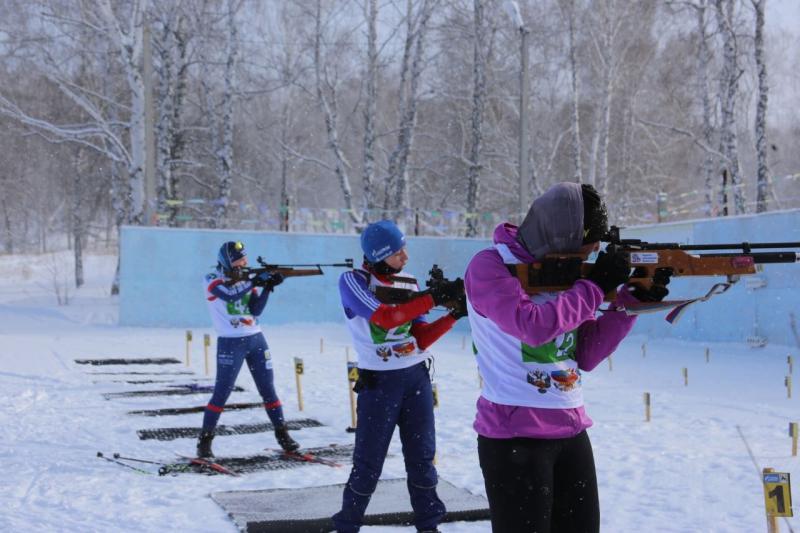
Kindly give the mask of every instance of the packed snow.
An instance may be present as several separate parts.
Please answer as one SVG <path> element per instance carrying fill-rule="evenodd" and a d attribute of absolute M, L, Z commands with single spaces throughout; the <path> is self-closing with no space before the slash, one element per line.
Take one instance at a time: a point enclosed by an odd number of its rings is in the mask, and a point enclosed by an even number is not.
<path fill-rule="evenodd" d="M 130 410 L 203 405 L 211 394 L 105 399 L 101 393 L 163 388 L 163 383 L 136 385 L 113 382 L 125 376 L 91 374 L 144 368 L 79 366 L 74 359 L 124 357 L 175 357 L 182 365 L 145 367 L 149 371 L 184 369 L 185 330 L 117 327 L 117 300 L 107 295 L 117 258 L 110 255 L 93 254 L 86 258 L 86 287 L 67 290 L 68 305 L 57 305 L 56 287 L 62 298 L 72 276 L 69 254 L 0 256 L 0 388 L 4 396 L 0 416 L 0 531 L 237 531 L 231 519 L 208 496 L 215 491 L 302 487 L 346 482 L 349 469 L 314 464 L 293 469 L 251 473 L 238 477 L 185 474 L 174 476 L 143 475 L 97 458 L 98 451 L 173 462 L 176 452 L 193 455 L 195 439 L 139 441 L 136 429 L 201 425 L 202 413 L 154 418 L 126 414 Z M 797 394 L 787 398 L 787 355 L 800 356 L 797 346 L 769 346 L 755 350 L 743 344 L 704 344 L 645 338 L 633 332 L 611 359 L 583 377 L 587 409 L 595 424 L 589 431 L 594 448 L 600 489 L 602 532 L 750 532 L 766 530 L 761 467 L 797 474 L 798 458 L 792 456 L 788 424 L 799 419 Z M 332 316 L 329 323 L 271 326 L 269 305 L 262 319 L 275 364 L 276 386 L 288 419 L 312 417 L 326 425 L 292 432 L 303 447 L 351 443 L 345 352 L 349 341 L 341 317 Z M 434 345 L 435 374 L 440 404 L 437 410 L 437 467 L 441 477 L 470 492 L 485 495 L 472 426 L 480 384 L 468 338 L 455 331 Z M 256 454 L 275 444 L 271 433 L 216 437 L 214 448 L 218 456 Z M 193 329 L 190 369 L 196 375 L 152 377 L 187 384 L 190 379 L 213 380 L 213 344 L 209 352 L 210 375 L 205 374 L 202 339 L 211 329 Z M 405 477 L 399 438 L 395 435 L 382 477 Z M 263 409 L 224 412 L 220 424 L 267 422 Z M 236 382 L 247 391 L 231 395 L 230 402 L 257 402 L 259 397 L 245 367 Z M 439 528 L 446 533 L 491 531 L 488 522 L 443 523 Z M 305 369 L 302 381 L 304 411 L 299 412 L 292 357 L 303 357 Z M 652 395 L 651 422 L 645 422 L 644 392 Z M 365 527 L 363 531 L 413 531 L 403 527 Z M 798 525 L 797 518 L 781 519 L 782 531 Z M 724 296 L 703 305 L 724 306 Z"/>

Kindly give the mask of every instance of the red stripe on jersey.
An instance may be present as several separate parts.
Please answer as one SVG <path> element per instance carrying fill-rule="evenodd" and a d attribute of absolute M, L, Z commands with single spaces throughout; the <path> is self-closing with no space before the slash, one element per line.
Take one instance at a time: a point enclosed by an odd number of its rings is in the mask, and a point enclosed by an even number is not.
<path fill-rule="evenodd" d="M 221 279 L 216 279 L 210 283 L 207 288 L 207 291 L 211 292 L 211 290 L 219 285 L 224 283 L 225 282 Z"/>

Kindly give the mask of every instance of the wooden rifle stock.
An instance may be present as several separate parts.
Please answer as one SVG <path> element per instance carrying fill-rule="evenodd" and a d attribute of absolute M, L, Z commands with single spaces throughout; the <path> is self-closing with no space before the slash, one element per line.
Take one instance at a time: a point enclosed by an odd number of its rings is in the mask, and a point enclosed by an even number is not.
<path fill-rule="evenodd" d="M 625 256 L 632 271 L 629 283 L 649 289 L 666 275 L 675 277 L 692 276 L 726 276 L 729 283 L 734 283 L 743 275 L 751 275 L 757 273 L 757 265 L 769 263 L 795 263 L 800 261 L 800 254 L 793 251 L 750 252 L 754 249 L 800 248 L 800 242 L 716 244 L 682 245 L 674 243 L 649 243 L 632 239 L 624 240 L 619 238 L 619 229 L 612 226 L 608 235 L 606 253 L 616 253 Z M 587 278 L 594 265 L 586 262 L 581 254 L 555 254 L 546 256 L 541 263 L 509 265 L 509 269 L 516 275 L 527 294 L 568 290 L 578 279 Z M 702 254 L 688 253 L 697 250 L 728 250 L 740 248 L 741 252 L 725 252 Z M 605 296 L 607 301 L 613 301 L 616 295 L 613 291 Z"/>
<path fill-rule="evenodd" d="M 272 264 L 268 264 L 259 256 L 256 261 L 262 266 L 256 268 L 246 267 L 239 268 L 226 273 L 232 283 L 243 281 L 250 281 L 257 285 L 256 279 L 259 275 L 266 272 L 271 274 L 278 273 L 284 278 L 291 277 L 312 276 L 324 274 L 322 267 L 330 267 L 353 268 L 353 259 L 345 259 L 345 263 L 319 264 L 292 264 L 288 265 Z"/>

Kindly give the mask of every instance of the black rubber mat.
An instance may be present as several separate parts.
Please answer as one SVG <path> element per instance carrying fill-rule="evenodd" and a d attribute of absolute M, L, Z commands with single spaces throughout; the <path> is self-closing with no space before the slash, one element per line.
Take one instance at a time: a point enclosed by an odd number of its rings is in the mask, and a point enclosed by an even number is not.
<path fill-rule="evenodd" d="M 206 405 L 181 408 L 169 408 L 150 410 L 142 410 L 130 411 L 127 413 L 131 415 L 152 416 L 166 416 L 188 414 L 203 412 L 205 409 Z M 233 403 L 225 405 L 225 411 L 236 410 L 240 410 L 263 407 L 263 402 L 257 402 L 255 403 Z"/>
<path fill-rule="evenodd" d="M 292 469 L 300 467 L 321 464 L 316 462 L 288 457 L 278 452 L 240 457 L 215 457 L 214 462 L 238 474 L 242 474 L 267 470 L 281 470 Z M 301 452 L 310 454 L 321 459 L 334 461 L 342 466 L 345 461 L 349 462 L 353 452 L 353 445 L 337 445 L 321 447 L 302 449 Z M 194 467 L 189 469 L 181 468 L 174 470 L 167 469 L 167 474 L 200 473 L 210 475 L 222 475 L 216 471 L 203 467 Z M 336 466 L 322 465 L 331 468 L 336 468 Z"/>
<path fill-rule="evenodd" d="M 94 380 L 93 382 L 94 384 L 115 383 L 138 384 L 170 383 L 174 383 L 174 378 L 172 379 L 155 380 L 153 379 L 127 380 L 107 380 L 103 381 L 99 380 Z M 192 380 L 198 382 L 203 381 L 207 382 L 210 380 L 204 379 L 196 379 Z M 176 385 L 169 385 L 172 386 L 178 386 Z"/>
<path fill-rule="evenodd" d="M 245 490 L 212 493 L 211 498 L 226 511 L 241 531 L 252 532 L 310 533 L 330 532 L 334 529 L 330 517 L 340 509 L 344 484 L 289 489 Z M 372 497 L 364 519 L 364 525 L 412 525 L 414 516 L 409 499 L 406 479 L 381 479 Z M 490 516 L 486 497 L 473 494 L 440 478 L 437 485 L 437 493 L 448 509 L 442 522 L 461 521 L 488 521 Z M 487 522 L 487 531 L 491 528 Z"/>
<path fill-rule="evenodd" d="M 113 358 L 111 359 L 76 359 L 74 363 L 85 365 L 92 365 L 96 366 L 101 365 L 155 365 L 180 364 L 179 360 L 172 358 L 153 358 L 135 359 Z"/>
<path fill-rule="evenodd" d="M 119 372 L 87 372 L 87 374 L 92 375 L 145 375 L 156 376 L 179 375 L 194 375 L 194 372 L 190 371 L 160 372 L 147 372 L 125 371 Z"/>
<path fill-rule="evenodd" d="M 137 434 L 141 440 L 152 440 L 169 441 L 182 438 L 198 438 L 200 431 L 200 427 L 193 427 L 161 428 L 137 430 Z M 226 435 L 250 434 L 274 431 L 274 426 L 270 423 L 263 423 L 259 424 L 245 424 L 228 426 L 224 425 L 219 425 L 215 430 L 215 436 Z M 286 425 L 289 430 L 296 430 L 304 428 L 320 427 L 324 425 L 315 419 L 299 419 L 297 420 L 287 420 Z"/>
<path fill-rule="evenodd" d="M 167 389 L 136 391 L 128 391 L 112 393 L 104 393 L 103 396 L 107 399 L 134 397 L 161 396 L 183 395 L 200 394 L 208 394 L 213 392 L 213 386 L 202 386 L 198 387 L 192 387 Z M 236 386 L 231 390 L 235 392 L 242 392 L 246 389 Z"/>

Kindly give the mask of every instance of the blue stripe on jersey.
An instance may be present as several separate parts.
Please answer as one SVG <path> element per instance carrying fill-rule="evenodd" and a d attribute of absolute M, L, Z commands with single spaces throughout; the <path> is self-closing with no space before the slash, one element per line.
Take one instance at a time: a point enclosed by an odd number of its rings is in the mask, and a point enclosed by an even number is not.
<path fill-rule="evenodd" d="M 351 314 L 363 317 L 369 319 L 380 304 L 368 287 L 366 280 L 363 276 L 353 271 L 349 271 L 342 274 L 339 281 L 339 286 L 342 304 L 346 311 L 348 316 L 352 318 Z"/>
<path fill-rule="evenodd" d="M 230 287 L 227 286 L 221 283 L 209 290 L 209 293 L 227 302 L 237 301 L 244 297 L 252 288 L 252 283 L 248 282 L 239 282 Z"/>

